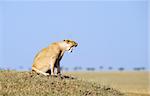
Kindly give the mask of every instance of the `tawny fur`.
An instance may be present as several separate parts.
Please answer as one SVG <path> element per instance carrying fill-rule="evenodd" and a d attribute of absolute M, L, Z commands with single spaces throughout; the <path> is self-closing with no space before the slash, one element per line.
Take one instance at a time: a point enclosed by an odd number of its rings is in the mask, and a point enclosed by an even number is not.
<path fill-rule="evenodd" d="M 64 40 L 62 41 L 53 43 L 46 48 L 43 49 L 35 56 L 34 61 L 32 67 L 32 71 L 34 71 L 38 73 L 40 73 L 44 75 L 50 75 L 49 73 L 45 73 L 50 70 L 51 70 L 51 75 L 54 75 L 54 70 L 56 66 L 57 70 L 57 74 L 60 74 L 60 61 L 62 58 L 65 51 L 72 51 L 72 48 L 77 46 L 78 45 L 75 41 L 69 40 Z"/>

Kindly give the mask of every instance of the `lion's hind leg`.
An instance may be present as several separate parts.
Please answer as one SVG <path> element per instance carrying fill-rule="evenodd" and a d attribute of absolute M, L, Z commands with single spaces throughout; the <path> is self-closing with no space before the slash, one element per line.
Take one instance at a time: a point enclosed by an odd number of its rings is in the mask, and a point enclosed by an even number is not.
<path fill-rule="evenodd" d="M 33 70 L 38 73 L 42 74 L 46 76 L 51 75 L 48 73 L 46 73 L 39 70 L 34 67 L 32 67 L 32 71 Z"/>

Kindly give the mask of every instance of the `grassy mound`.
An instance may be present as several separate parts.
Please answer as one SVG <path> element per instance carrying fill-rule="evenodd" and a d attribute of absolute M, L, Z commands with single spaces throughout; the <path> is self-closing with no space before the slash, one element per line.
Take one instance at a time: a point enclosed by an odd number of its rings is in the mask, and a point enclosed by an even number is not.
<path fill-rule="evenodd" d="M 7 71 L 0 71 L 0 96 L 2 95 L 3 96 L 124 96 L 123 94 L 116 90 L 105 86 L 97 85 L 96 83 L 92 83 L 76 79 L 65 76 L 60 78 L 58 77 L 48 77 L 40 75 L 37 75 L 30 72 L 25 72 Z"/>

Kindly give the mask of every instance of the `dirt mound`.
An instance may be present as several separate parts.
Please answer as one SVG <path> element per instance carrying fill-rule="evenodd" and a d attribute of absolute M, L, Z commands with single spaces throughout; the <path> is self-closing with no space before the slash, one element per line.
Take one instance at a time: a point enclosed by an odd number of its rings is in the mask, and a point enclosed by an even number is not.
<path fill-rule="evenodd" d="M 116 90 L 115 89 L 104 86 L 98 85 L 96 83 L 92 83 L 80 80 L 79 80 L 76 78 L 70 76 L 66 76 L 50 77 L 52 76 L 46 77 L 47 76 L 33 74 L 30 72 L 25 72 L 7 71 L 0 71 L 0 95 L 5 96 L 123 96 L 125 95 Z"/>

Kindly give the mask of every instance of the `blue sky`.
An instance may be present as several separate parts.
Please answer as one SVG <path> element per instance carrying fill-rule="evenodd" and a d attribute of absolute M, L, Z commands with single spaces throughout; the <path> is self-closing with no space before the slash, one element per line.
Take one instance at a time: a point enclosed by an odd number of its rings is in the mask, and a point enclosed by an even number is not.
<path fill-rule="evenodd" d="M 0 1 L 0 35 L 1 39 L 0 44 L 0 67 L 4 68 L 19 69 L 21 65 L 25 70 L 31 67 L 34 57 L 38 51 L 43 48 L 48 46 L 51 42 L 59 41 L 65 39 L 72 39 L 78 42 L 79 46 L 75 49 L 73 53 L 66 53 L 63 58 L 61 62 L 61 66 L 72 68 L 76 66 L 80 66 L 84 68 L 89 67 L 96 67 L 103 66 L 106 68 L 112 66 L 115 70 L 119 67 L 123 67 L 127 69 L 131 69 L 135 67 L 144 67 L 148 68 L 148 64 L 150 60 L 149 56 L 149 52 L 150 45 L 148 41 L 149 40 L 148 33 L 148 0 L 139 0 L 127 1 L 129 0 L 119 1 L 116 0 L 112 1 L 107 1 L 103 0 L 97 1 L 85 1 L 51 1 L 47 0 L 43 1 L 42 0 L 24 1 L 15 0 L 11 1 L 10 0 L 6 1 Z"/>

